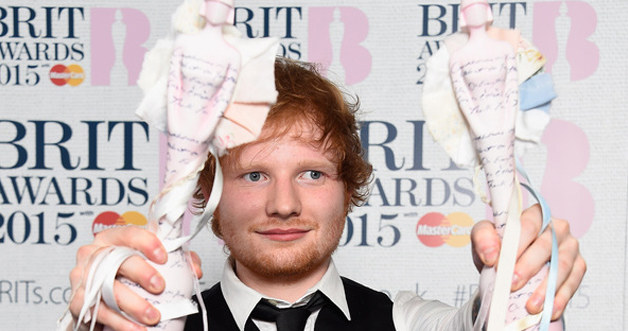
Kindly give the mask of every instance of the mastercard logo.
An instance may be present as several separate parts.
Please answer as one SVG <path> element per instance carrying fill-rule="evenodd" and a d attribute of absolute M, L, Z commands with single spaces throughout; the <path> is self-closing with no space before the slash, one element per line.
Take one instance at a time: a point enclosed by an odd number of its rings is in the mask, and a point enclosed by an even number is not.
<path fill-rule="evenodd" d="M 115 212 L 111 211 L 107 211 L 99 214 L 94 220 L 92 226 L 92 231 L 94 235 L 104 230 L 114 227 L 132 225 L 144 226 L 147 224 L 147 220 L 145 216 L 138 212 L 134 211 L 130 211 L 126 212 L 121 215 Z"/>
<path fill-rule="evenodd" d="M 444 244 L 454 247 L 459 247 L 466 246 L 470 241 L 470 236 L 471 230 L 474 224 L 473 219 L 468 215 L 462 212 L 454 212 L 446 215 L 436 212 L 431 212 L 421 217 L 416 226 L 416 233 L 417 237 L 425 246 L 432 247 L 438 247 Z"/>
<path fill-rule="evenodd" d="M 85 74 L 82 67 L 75 64 L 67 66 L 61 64 L 57 64 L 51 68 L 49 73 L 49 77 L 52 83 L 58 86 L 63 86 L 67 84 L 71 86 L 78 86 L 83 82 L 85 78 Z"/>

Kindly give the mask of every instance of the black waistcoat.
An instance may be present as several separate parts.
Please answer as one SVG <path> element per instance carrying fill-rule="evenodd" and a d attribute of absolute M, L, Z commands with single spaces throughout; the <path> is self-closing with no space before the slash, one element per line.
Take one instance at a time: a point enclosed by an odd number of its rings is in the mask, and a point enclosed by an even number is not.
<path fill-rule="evenodd" d="M 355 330 L 364 331 L 382 331 L 395 330 L 392 317 L 392 303 L 388 296 L 380 292 L 375 291 L 353 281 L 343 277 L 342 280 L 352 321 L 348 321 L 343 313 L 333 304 L 325 305 L 321 310 L 316 320 L 315 331 Z M 238 328 L 225 300 L 219 283 L 202 293 L 207 312 L 210 331 L 238 331 Z M 185 331 L 202 331 L 203 327 L 202 317 L 200 313 L 188 316 L 186 324 Z"/>

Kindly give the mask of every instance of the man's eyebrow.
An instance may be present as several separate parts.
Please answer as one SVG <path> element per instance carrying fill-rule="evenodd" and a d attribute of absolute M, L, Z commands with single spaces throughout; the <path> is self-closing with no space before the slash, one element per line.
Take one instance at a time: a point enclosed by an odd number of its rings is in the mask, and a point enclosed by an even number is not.
<path fill-rule="evenodd" d="M 336 162 L 333 161 L 329 159 L 322 157 L 320 158 L 316 158 L 308 159 L 301 161 L 300 161 L 296 164 L 299 166 L 306 166 L 325 167 L 332 167 L 336 166 Z"/>
<path fill-rule="evenodd" d="M 338 163 L 326 158 L 322 158 L 318 159 L 307 160 L 303 162 L 298 162 L 298 167 L 308 170 L 323 170 L 323 172 L 333 175 L 337 174 L 339 171 L 339 167 Z"/>

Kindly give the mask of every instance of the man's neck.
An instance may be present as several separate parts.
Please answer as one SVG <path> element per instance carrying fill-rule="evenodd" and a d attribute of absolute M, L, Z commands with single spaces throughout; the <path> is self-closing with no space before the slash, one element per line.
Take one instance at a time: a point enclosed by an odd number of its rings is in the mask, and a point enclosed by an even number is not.
<path fill-rule="evenodd" d="M 240 281 L 249 287 L 265 296 L 283 300 L 293 303 L 305 295 L 309 289 L 319 282 L 327 271 L 331 260 L 330 257 L 327 261 L 307 272 L 302 274 L 291 276 L 283 276 L 267 277 L 256 273 L 244 266 L 236 260 L 233 266 L 236 274 Z"/>

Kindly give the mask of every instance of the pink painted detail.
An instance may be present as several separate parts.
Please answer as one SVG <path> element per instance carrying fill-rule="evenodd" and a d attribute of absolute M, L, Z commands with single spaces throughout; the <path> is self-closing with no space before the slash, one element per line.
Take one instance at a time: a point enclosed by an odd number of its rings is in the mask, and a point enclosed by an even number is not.
<path fill-rule="evenodd" d="M 114 42 L 111 33 L 111 28 L 115 18 L 116 8 L 90 8 L 90 16 L 90 32 L 91 72 L 91 82 L 92 86 L 106 86 L 110 85 L 110 73 L 115 61 L 115 55 Z"/>
<path fill-rule="evenodd" d="M 345 82 L 348 86 L 362 81 L 367 77 L 371 70 L 372 61 L 372 57 L 369 51 L 364 46 L 360 45 L 368 36 L 369 24 L 367 16 L 359 9 L 352 7 L 340 7 L 341 21 L 345 24 L 345 32 L 341 47 L 340 61 L 346 72 Z"/>
<path fill-rule="evenodd" d="M 139 75 L 144 57 L 147 50 L 143 45 L 148 39 L 150 35 L 150 22 L 145 14 L 137 9 L 127 8 L 121 8 L 122 20 L 126 27 L 126 36 L 123 47 L 123 62 L 128 72 L 128 85 L 135 85 Z"/>
<path fill-rule="evenodd" d="M 341 19 L 344 24 L 344 33 L 340 49 L 340 62 L 345 71 L 345 84 L 350 85 L 358 83 L 364 80 L 370 74 L 372 63 L 372 57 L 369 51 L 361 44 L 367 37 L 369 28 L 367 16 L 359 9 L 352 7 L 339 7 Z M 334 19 L 334 12 L 337 7 L 311 7 L 308 12 L 308 18 L 309 22 L 308 31 L 309 44 L 308 45 L 308 61 L 319 63 L 323 66 L 321 72 L 325 75 L 328 67 L 330 66 L 333 59 L 333 46 L 330 39 L 330 25 Z"/>
<path fill-rule="evenodd" d="M 545 66 L 546 72 L 551 72 L 552 67 L 558 56 L 558 46 L 557 37 L 555 31 L 555 22 L 560 13 L 561 1 L 552 1 L 550 2 L 538 2 L 534 3 L 533 30 L 532 34 L 533 38 L 533 43 L 547 59 Z"/>
<path fill-rule="evenodd" d="M 587 232 L 593 221 L 594 213 L 594 201 L 591 194 L 587 188 L 574 180 L 586 169 L 590 156 L 588 138 L 582 129 L 572 123 L 563 120 L 553 119 L 549 124 L 541 140 L 547 146 L 547 164 L 541 188 L 541 193 L 547 201 L 554 217 L 565 219 L 569 221 L 572 234 L 579 238 Z"/>
<path fill-rule="evenodd" d="M 597 23 L 597 15 L 594 9 L 589 3 L 582 1 L 567 1 L 568 15 L 571 19 L 571 28 L 566 45 L 566 56 L 571 68 L 570 73 L 571 82 L 584 79 L 592 75 L 596 70 L 599 64 L 599 50 L 596 44 L 586 39 L 595 32 Z"/>

